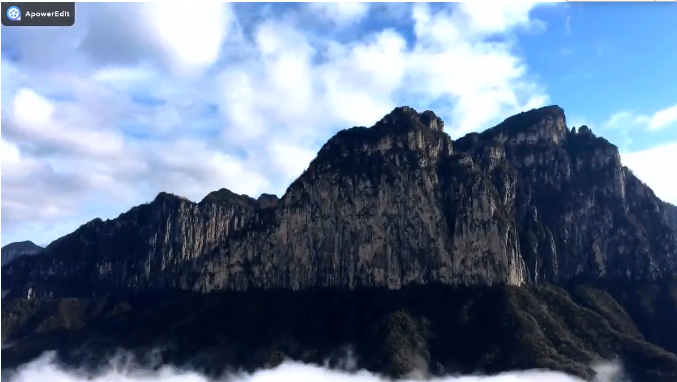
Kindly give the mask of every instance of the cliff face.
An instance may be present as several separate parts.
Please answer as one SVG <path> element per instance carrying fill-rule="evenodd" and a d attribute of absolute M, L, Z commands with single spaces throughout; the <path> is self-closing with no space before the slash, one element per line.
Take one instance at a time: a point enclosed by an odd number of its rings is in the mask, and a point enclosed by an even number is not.
<path fill-rule="evenodd" d="M 257 208 L 257 201 L 248 197 L 234 194 L 227 190 L 219 190 L 210 194 L 199 204 L 178 196 L 162 192 L 151 203 L 138 206 L 112 220 L 95 219 L 85 224 L 75 231 L 51 243 L 45 250 L 44 257 L 22 258 L 3 271 L 3 278 L 27 281 L 21 289 L 20 297 L 45 297 L 63 295 L 104 294 L 111 290 L 124 289 L 157 289 L 178 287 L 176 273 L 184 267 L 190 267 L 196 259 L 215 248 L 234 232 L 242 228 L 254 215 Z M 3 295 L 10 293 L 5 286 L 7 281 L 3 281 Z"/>
<path fill-rule="evenodd" d="M 585 126 L 576 131 L 567 129 L 562 109 L 553 106 L 511 117 L 500 125 L 481 134 L 472 134 L 457 141 L 455 147 L 477 159 L 499 189 L 504 186 L 505 166 L 517 173 L 516 189 L 507 209 L 520 228 L 521 254 L 527 266 L 529 281 L 560 281 L 579 277 L 642 280 L 654 280 L 675 270 L 677 251 L 677 236 L 671 226 L 669 212 L 662 201 L 628 169 L 622 165 L 618 149 L 603 138 L 597 137 Z"/>
<path fill-rule="evenodd" d="M 446 284 L 515 284 L 545 281 L 557 282 L 576 278 L 654 280 L 675 270 L 677 239 L 664 204 L 623 165 L 616 147 L 584 127 L 577 132 L 567 128 L 562 108 L 552 106 L 517 115 L 480 134 L 471 134 L 452 143 L 442 131 L 443 123 L 430 112 L 419 114 L 408 108 L 397 109 L 370 129 L 356 128 L 341 132 L 324 146 L 305 174 L 290 187 L 275 215 L 274 222 L 257 231 L 251 230 L 247 239 L 227 241 L 194 279 L 199 290 L 287 287 L 296 289 L 311 286 L 386 286 L 395 289 L 409 283 L 440 282 Z"/>
<path fill-rule="evenodd" d="M 675 206 L 669 203 L 664 203 L 664 207 L 666 211 L 669 222 L 672 224 L 673 228 L 677 231 L 677 206 Z"/>
<path fill-rule="evenodd" d="M 420 114 L 410 108 L 397 108 L 371 128 L 358 127 L 342 131 L 325 144 L 304 174 L 291 185 L 267 224 L 251 228 L 240 238 L 229 241 L 212 255 L 188 282 L 200 290 L 286 287 L 296 289 L 314 286 L 383 286 L 398 288 L 405 284 L 437 281 L 447 284 L 523 284 L 525 277 L 525 268 L 520 256 L 517 227 L 501 210 L 511 195 L 500 195 L 482 171 L 467 154 L 454 152 L 452 140 L 443 132 L 443 122 L 430 111 Z M 515 178 L 506 174 L 507 187 L 514 188 Z"/>
<path fill-rule="evenodd" d="M 517 285 L 545 281 L 559 282 L 576 278 L 640 280 L 654 280 L 676 271 L 677 237 L 668 207 L 622 165 L 617 148 L 583 126 L 578 132 L 568 129 L 562 108 L 551 106 L 513 116 L 496 127 L 453 141 L 443 131 L 443 122 L 432 112 L 419 113 L 408 107 L 397 108 L 371 128 L 357 127 L 340 132 L 326 143 L 308 168 L 289 188 L 281 200 L 265 195 L 256 200 L 219 189 L 198 205 L 163 193 L 151 204 L 136 208 L 112 221 L 94 221 L 47 247 L 47 257 L 20 259 L 2 270 L 3 295 L 78 295 L 105 292 L 113 288 L 134 289 L 182 288 L 206 292 L 221 289 L 282 288 L 382 286 L 395 289 L 411 283 L 428 283 L 485 285 L 502 284 Z"/>

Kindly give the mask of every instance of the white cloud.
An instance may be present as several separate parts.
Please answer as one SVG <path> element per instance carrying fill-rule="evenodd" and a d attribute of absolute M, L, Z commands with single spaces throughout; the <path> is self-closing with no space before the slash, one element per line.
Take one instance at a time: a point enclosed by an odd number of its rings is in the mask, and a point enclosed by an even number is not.
<path fill-rule="evenodd" d="M 273 156 L 277 159 L 273 164 L 283 174 L 287 174 L 287 180 L 292 182 L 294 175 L 300 175 L 303 171 L 307 169 L 308 165 L 315 156 L 317 151 L 291 145 L 272 141 L 270 149 Z"/>
<path fill-rule="evenodd" d="M 478 10 L 464 3 L 463 12 L 469 15 L 469 19 L 461 18 L 458 13 L 440 12 L 433 15 L 426 4 L 418 3 L 414 11 L 416 37 L 423 43 L 416 46 L 411 58 L 411 73 L 413 90 L 430 100 L 443 98 L 454 104 L 451 114 L 451 126 L 457 136 L 487 126 L 490 121 L 530 107 L 542 106 L 548 97 L 525 78 L 527 68 L 521 60 L 510 53 L 511 43 L 497 43 L 478 40 L 479 36 L 490 33 L 508 33 L 514 28 L 527 22 L 530 8 L 521 4 L 514 9 L 497 7 L 514 18 L 499 15 L 481 16 Z M 497 24 L 490 27 L 488 20 L 493 20 Z M 468 23 L 472 28 L 466 30 Z"/>
<path fill-rule="evenodd" d="M 677 142 L 667 144 L 651 148 L 646 150 L 622 154 L 622 162 L 631 169 L 636 176 L 651 187 L 657 196 L 663 200 L 677 205 L 677 178 L 668 174 L 674 174 L 674 164 L 677 163 Z"/>
<path fill-rule="evenodd" d="M 164 3 L 150 3 L 146 4 L 140 4 L 144 22 L 148 22 L 156 32 L 159 42 L 172 66 L 172 70 L 191 73 L 195 70 L 200 70 L 213 64 L 218 60 L 221 46 L 229 30 L 231 20 L 233 16 L 230 10 L 230 6 L 224 3 L 204 3 L 199 6 L 199 14 L 187 16 L 185 7 L 178 7 L 172 4 Z"/>
<path fill-rule="evenodd" d="M 338 123 L 353 125 L 371 125 L 395 106 L 393 93 L 404 84 L 408 61 L 406 43 L 400 35 L 388 29 L 375 35 L 369 36 L 363 42 L 332 51 L 332 60 L 318 68 L 319 88 L 324 90 L 323 100 L 326 104 L 323 108 L 331 118 Z"/>
<path fill-rule="evenodd" d="M 308 6 L 309 10 L 323 18 L 331 21 L 338 26 L 343 27 L 359 22 L 366 17 L 370 9 L 370 3 L 354 2 L 322 2 L 320 3 L 309 3 Z"/>
<path fill-rule="evenodd" d="M 250 374 L 244 373 L 229 376 L 228 379 L 237 382 L 271 382 L 276 381 L 313 382 L 319 381 L 336 382 L 382 382 L 388 380 L 380 376 L 363 370 L 350 372 L 290 362 L 286 362 L 275 368 L 256 371 Z M 90 379 L 94 382 L 160 382 L 207 382 L 207 378 L 193 371 L 179 370 L 169 367 L 161 367 L 156 370 L 150 371 L 139 367 L 127 357 L 124 361 L 113 359 L 110 363 L 111 367 Z M 49 353 L 25 365 L 11 378 L 9 382 L 34 382 L 41 381 L 70 382 L 79 381 L 86 374 L 81 371 L 66 371 L 56 365 L 53 353 Z M 509 372 L 492 376 L 484 376 L 477 374 L 470 376 L 451 376 L 434 378 L 435 382 L 582 382 L 581 379 L 558 372 L 539 370 L 527 370 L 529 371 Z M 610 382 L 616 380 L 622 373 L 621 367 L 614 364 L 604 364 L 596 367 L 598 374 L 594 382 Z M 403 382 L 415 382 L 423 379 L 411 377 L 399 380 Z"/>
<path fill-rule="evenodd" d="M 74 213 L 77 209 L 77 201 L 81 189 L 86 186 L 82 178 L 72 173 L 57 173 L 50 163 L 24 156 L 18 146 L 8 141 L 3 138 L 1 142 L 2 168 L 2 223 L 14 224 L 58 218 Z M 39 202 L 30 203 L 31 199 Z"/>
<path fill-rule="evenodd" d="M 603 123 L 603 127 L 607 129 L 631 128 L 636 127 L 645 126 L 650 120 L 650 118 L 644 115 L 636 114 L 629 112 L 619 112 L 612 115 L 608 120 Z"/>
<path fill-rule="evenodd" d="M 652 115 L 639 114 L 626 111 L 616 113 L 611 116 L 603 125 L 604 128 L 613 129 L 625 128 L 626 129 L 638 127 L 648 128 L 650 130 L 658 130 L 673 125 L 677 120 L 677 105 L 663 109 L 656 112 Z"/>
<path fill-rule="evenodd" d="M 467 16 L 468 24 L 474 32 L 484 34 L 501 33 L 519 26 L 527 27 L 536 22 L 535 19 L 530 18 L 529 14 L 536 3 L 507 3 L 503 2 L 494 4 L 490 7 L 478 2 L 459 3 L 461 11 Z"/>
<path fill-rule="evenodd" d="M 193 200 L 199 200 L 209 192 L 226 186 L 234 192 L 255 195 L 259 194 L 270 187 L 268 181 L 254 169 L 247 168 L 245 163 L 233 156 L 211 148 L 205 141 L 183 139 L 167 144 L 160 144 L 144 145 L 143 149 L 147 151 L 146 160 L 150 170 L 157 173 L 152 174 L 153 190 L 169 190 Z M 135 178 L 131 184 L 142 183 L 143 179 Z M 136 176 L 142 177 L 152 175 L 144 171 Z"/>
<path fill-rule="evenodd" d="M 77 106 L 65 105 L 61 106 L 58 111 L 63 115 L 57 116 L 57 107 L 54 103 L 41 96 L 31 89 L 21 88 L 15 94 L 10 113 L 3 128 L 27 144 L 36 145 L 47 150 L 55 150 L 68 151 L 70 155 L 78 155 L 102 157 L 114 157 L 122 154 L 122 137 L 115 132 L 102 129 L 95 129 L 84 125 L 82 119 L 86 119 Z"/>
<path fill-rule="evenodd" d="M 649 129 L 655 130 L 663 128 L 673 124 L 677 121 L 677 104 L 673 106 L 662 110 L 657 112 L 651 117 L 649 125 Z"/>
<path fill-rule="evenodd" d="M 269 13 L 268 19 L 244 18 L 226 5 L 217 5 L 192 23 L 177 22 L 175 14 L 160 5 L 121 4 L 82 4 L 77 26 L 61 30 L 11 30 L 2 43 L 20 48 L 24 58 L 17 62 L 2 61 L 2 139 L 13 146 L 16 168 L 34 166 L 27 179 L 14 179 L 3 170 L 3 235 L 27 231 L 21 227 L 51 224 L 47 213 L 32 214 L 19 211 L 59 211 L 59 218 L 86 221 L 98 215 L 117 216 L 119 205 L 129 206 L 144 202 L 163 189 L 198 200 L 212 190 L 224 187 L 254 195 L 263 192 L 280 193 L 304 170 L 321 144 L 340 128 L 372 124 L 396 106 L 406 104 L 421 109 L 433 107 L 447 122 L 446 129 L 455 136 L 486 127 L 515 112 L 543 105 L 549 98 L 528 76 L 528 67 L 513 51 L 515 30 L 528 29 L 533 22 L 529 15 L 534 4 L 500 5 L 485 13 L 470 4 L 445 6 L 436 12 L 425 4 L 403 7 L 413 25 L 414 41 L 409 41 L 401 23 L 349 39 L 308 29 L 293 15 L 308 15 L 308 8 Z M 332 25 L 356 21 L 389 9 L 363 4 L 325 3 L 308 6 L 320 17 L 333 17 Z M 100 206 L 100 210 L 82 207 L 83 202 Z M 115 209 L 102 202 L 116 199 Z M 48 241 L 43 237 L 15 238 Z M 50 191 L 59 197 L 45 197 Z"/>
<path fill-rule="evenodd" d="M 127 67 L 108 66 L 95 70 L 92 74 L 92 79 L 111 85 L 120 90 L 132 90 L 134 85 L 142 84 L 157 77 L 152 68 L 148 67 Z"/>
<path fill-rule="evenodd" d="M 177 139 L 169 141 L 136 141 L 123 138 L 123 134 L 109 120 L 107 125 L 95 115 L 106 108 L 98 107 L 88 110 L 87 103 L 67 102 L 60 104 L 47 99 L 30 89 L 20 88 L 7 111 L 3 113 L 3 194 L 2 215 L 6 233 L 15 226 L 36 221 L 48 225 L 55 219 L 71 218 L 82 211 L 82 203 L 96 197 L 99 204 L 103 200 L 122 200 L 127 207 L 148 199 L 161 190 L 169 190 L 196 200 L 201 199 L 207 192 L 228 185 L 235 192 L 257 194 L 270 188 L 268 181 L 253 168 L 249 168 L 241 160 L 210 146 L 206 140 Z M 95 216 L 82 216 L 80 224 Z M 151 122 L 163 122 L 162 118 L 156 117 Z M 122 211 L 110 211 L 111 217 Z"/>

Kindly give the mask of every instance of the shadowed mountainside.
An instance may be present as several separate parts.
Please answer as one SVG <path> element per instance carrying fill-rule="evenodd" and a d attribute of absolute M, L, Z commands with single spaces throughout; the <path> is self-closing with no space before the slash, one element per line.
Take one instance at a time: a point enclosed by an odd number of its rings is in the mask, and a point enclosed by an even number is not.
<path fill-rule="evenodd" d="M 455 287 L 439 285 L 411 286 L 395 291 L 382 288 L 282 290 L 210 293 L 168 292 L 88 299 L 33 300 L 17 299 L 2 304 L 2 340 L 14 344 L 2 351 L 3 369 L 28 361 L 46 349 L 59 349 L 62 360 L 73 365 L 94 367 L 103 363 L 120 347 L 131 350 L 142 357 L 159 348 L 163 363 L 192 366 L 216 376 L 228 368 L 253 370 L 265 366 L 275 366 L 287 358 L 321 365 L 327 358 L 335 363 L 346 354 L 341 349 L 353 349 L 359 366 L 395 377 L 422 370 L 433 374 L 487 372 L 539 368 L 559 370 L 588 379 L 595 375 L 590 366 L 595 362 L 619 358 L 634 380 L 644 382 L 677 381 L 677 331 L 677 286 L 675 282 L 639 284 L 624 281 L 597 284 L 575 284 L 559 287 L 548 285 L 483 287 Z"/>

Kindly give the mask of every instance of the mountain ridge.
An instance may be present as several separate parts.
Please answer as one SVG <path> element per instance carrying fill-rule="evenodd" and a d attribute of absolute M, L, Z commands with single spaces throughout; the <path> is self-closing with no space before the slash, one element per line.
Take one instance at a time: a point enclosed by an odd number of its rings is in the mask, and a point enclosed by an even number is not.
<path fill-rule="evenodd" d="M 308 167 L 279 199 L 267 197 L 267 208 L 260 208 L 256 199 L 224 189 L 213 192 L 198 203 L 160 192 L 153 202 L 135 207 L 111 221 L 95 220 L 49 245 L 41 259 L 24 259 L 3 273 L 3 295 L 26 296 L 62 296 L 103 293 L 114 288 L 137 290 L 176 288 L 207 292 L 213 290 L 287 287 L 297 289 L 313 286 L 384 286 L 397 289 L 409 283 L 440 282 L 450 284 L 521 284 L 545 281 L 557 282 L 578 277 L 599 278 L 659 279 L 675 271 L 675 235 L 665 205 L 621 163 L 617 147 L 583 127 L 569 130 L 563 109 L 555 105 L 520 113 L 483 132 L 472 133 L 453 141 L 443 130 L 444 122 L 431 111 L 420 113 L 409 107 L 398 107 L 371 127 L 355 127 L 340 131 L 326 142 Z M 79 259 L 80 263 L 67 264 L 52 282 L 49 275 L 59 257 Z M 83 280 L 69 276 L 83 271 L 89 276 Z"/>

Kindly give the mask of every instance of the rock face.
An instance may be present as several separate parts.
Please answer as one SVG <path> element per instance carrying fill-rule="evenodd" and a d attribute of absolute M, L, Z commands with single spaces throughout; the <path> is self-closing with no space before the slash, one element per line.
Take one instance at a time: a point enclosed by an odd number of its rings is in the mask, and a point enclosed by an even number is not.
<path fill-rule="evenodd" d="M 672 225 L 675 230 L 677 230 L 677 206 L 675 206 L 669 203 L 664 203 L 664 207 L 668 216 L 668 219 Z"/>
<path fill-rule="evenodd" d="M 196 259 L 214 249 L 232 234 L 243 227 L 255 214 L 259 203 L 255 200 L 223 189 L 209 194 L 199 204 L 169 193 L 160 193 L 151 203 L 138 206 L 112 220 L 93 219 L 72 233 L 53 242 L 45 249 L 44 258 L 40 259 L 36 257 L 20 261 L 3 271 L 3 277 L 10 279 L 22 279 L 29 282 L 21 289 L 21 297 L 46 297 L 62 295 L 101 294 L 120 289 L 157 289 L 178 287 L 176 274 L 184 267 L 190 267 Z M 3 282 L 3 296 L 8 293 Z M 52 285 L 46 288 L 41 285 Z"/>
<path fill-rule="evenodd" d="M 30 241 L 23 241 L 21 242 L 14 242 L 6 245 L 2 247 L 1 252 L 1 265 L 3 266 L 7 264 L 20 256 L 27 255 L 33 255 L 41 253 L 44 248 L 37 245 Z"/>
<path fill-rule="evenodd" d="M 480 168 L 467 154 L 454 152 L 452 140 L 443 131 L 443 122 L 430 111 L 420 114 L 408 107 L 396 109 L 371 128 L 357 127 L 340 132 L 324 145 L 305 173 L 291 185 L 266 224 L 249 228 L 244 237 L 228 241 L 205 261 L 198 274 L 187 278 L 187 283 L 202 291 L 218 289 L 281 288 L 300 289 L 313 286 L 349 287 L 368 286 L 385 286 L 396 289 L 406 284 L 436 281 L 447 284 L 523 284 L 526 273 L 524 263 L 521 259 L 517 226 L 503 217 L 501 197 Z"/>
<path fill-rule="evenodd" d="M 653 280 L 674 272 L 677 258 L 677 236 L 671 226 L 669 212 L 662 201 L 626 167 L 622 166 L 618 148 L 602 138 L 597 137 L 584 125 L 577 131 L 567 129 L 563 112 L 559 107 L 553 106 L 511 117 L 500 125 L 481 134 L 471 134 L 456 142 L 455 149 L 471 154 L 487 172 L 498 190 L 509 189 L 515 193 L 508 195 L 506 212 L 520 227 L 521 255 L 527 266 L 527 280 L 536 282 L 543 280 L 556 282 L 580 277 L 620 279 Z M 516 182 L 511 186 L 509 171 L 515 172 Z"/>
<path fill-rule="evenodd" d="M 219 189 L 197 204 L 163 193 L 155 201 L 106 222 L 94 221 L 48 246 L 46 256 L 21 259 L 2 269 L 2 294 L 21 296 L 58 296 L 99 294 L 114 289 L 139 290 L 173 288 L 201 291 L 285 288 L 379 286 L 397 289 L 409 284 L 520 285 L 545 281 L 560 282 L 573 279 L 656 280 L 674 273 L 677 267 L 677 235 L 671 210 L 622 164 L 617 148 L 586 127 L 569 131 L 562 108 L 551 106 L 515 115 L 493 128 L 452 141 L 443 130 L 444 124 L 431 110 L 421 113 L 407 107 L 398 107 L 371 128 L 356 127 L 339 132 L 324 145 L 308 168 L 289 188 L 281 200 L 264 195 L 257 200 Z"/>

